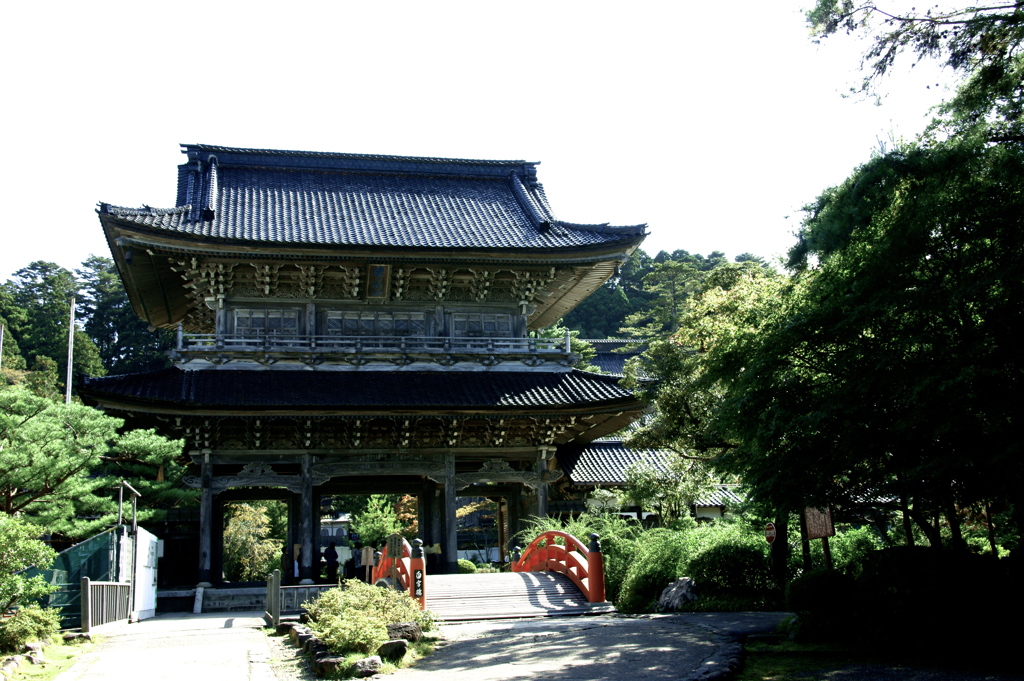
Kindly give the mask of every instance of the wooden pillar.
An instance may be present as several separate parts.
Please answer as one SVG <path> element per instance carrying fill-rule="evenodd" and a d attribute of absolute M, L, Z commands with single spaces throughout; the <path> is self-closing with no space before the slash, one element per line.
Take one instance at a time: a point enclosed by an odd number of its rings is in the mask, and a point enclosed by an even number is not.
<path fill-rule="evenodd" d="M 497 523 L 499 555 L 498 560 L 502 563 L 506 562 L 506 558 L 508 535 L 506 523 L 507 513 L 505 510 L 507 507 L 507 502 L 505 498 L 496 498 L 497 509 Z"/>
<path fill-rule="evenodd" d="M 225 503 L 218 495 L 214 495 L 212 505 L 213 510 L 211 521 L 211 574 L 212 580 L 215 584 L 220 583 L 224 580 L 223 555 L 225 522 L 224 518 L 225 512 Z"/>
<path fill-rule="evenodd" d="M 427 501 L 430 509 L 429 542 L 432 546 L 436 544 L 440 545 L 443 541 L 445 525 L 444 521 L 443 490 L 436 482 L 432 487 Z M 426 554 L 427 568 L 433 574 L 444 574 L 444 561 L 442 556 L 436 553 Z"/>
<path fill-rule="evenodd" d="M 455 453 L 450 451 L 445 453 L 444 517 L 444 535 L 442 545 L 442 556 L 446 574 L 454 574 L 458 572 L 457 559 L 457 531 L 455 473 Z"/>
<path fill-rule="evenodd" d="M 312 535 L 313 547 L 312 562 L 314 573 L 313 578 L 315 580 L 320 578 L 321 561 L 322 553 L 325 548 L 321 534 L 321 495 L 319 487 L 313 489 L 313 528 Z M 332 537 L 331 541 L 335 541 Z"/>
<path fill-rule="evenodd" d="M 311 454 L 302 454 L 301 471 L 299 539 L 297 543 L 301 544 L 301 552 L 299 564 L 299 570 L 300 584 L 313 584 L 313 501 L 312 478 L 312 467 Z"/>
<path fill-rule="evenodd" d="M 212 469 L 209 452 L 204 452 L 201 467 L 201 483 L 199 569 L 198 573 L 199 579 L 198 586 L 207 587 L 212 587 L 211 556 L 212 519 L 213 511 Z"/>
<path fill-rule="evenodd" d="M 435 543 L 433 532 L 432 516 L 433 506 L 432 501 L 435 494 L 436 484 L 429 480 L 425 479 L 417 496 L 417 512 L 418 536 L 426 546 Z"/>
<path fill-rule="evenodd" d="M 508 509 L 508 547 L 511 552 L 519 541 L 516 536 L 520 530 L 520 508 L 521 484 L 512 484 L 513 490 L 507 497 Z"/>
<path fill-rule="evenodd" d="M 540 479 L 537 486 L 537 503 L 536 514 L 538 518 L 543 518 L 547 516 L 548 498 L 548 483 L 546 482 L 547 472 L 547 460 L 548 456 L 546 448 L 542 448 L 539 454 L 536 466 L 536 470 Z"/>

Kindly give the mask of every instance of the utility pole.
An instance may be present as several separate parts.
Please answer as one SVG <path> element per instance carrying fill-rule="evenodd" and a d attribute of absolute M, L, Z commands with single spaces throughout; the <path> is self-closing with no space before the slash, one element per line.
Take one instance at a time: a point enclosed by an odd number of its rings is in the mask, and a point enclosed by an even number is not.
<path fill-rule="evenodd" d="M 71 397 L 71 385 L 73 358 L 74 334 L 75 307 L 76 303 L 74 294 L 69 298 L 70 308 L 68 342 L 67 368 L 66 375 L 66 388 L 65 403 L 70 405 Z"/>

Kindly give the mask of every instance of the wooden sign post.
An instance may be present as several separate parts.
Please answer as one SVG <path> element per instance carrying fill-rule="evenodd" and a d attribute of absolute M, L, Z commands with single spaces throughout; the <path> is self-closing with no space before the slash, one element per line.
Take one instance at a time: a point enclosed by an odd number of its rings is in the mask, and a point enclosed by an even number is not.
<path fill-rule="evenodd" d="M 829 508 L 822 509 L 807 507 L 804 513 L 808 539 L 821 539 L 823 552 L 827 569 L 831 570 L 833 566 L 828 537 L 836 535 Z"/>

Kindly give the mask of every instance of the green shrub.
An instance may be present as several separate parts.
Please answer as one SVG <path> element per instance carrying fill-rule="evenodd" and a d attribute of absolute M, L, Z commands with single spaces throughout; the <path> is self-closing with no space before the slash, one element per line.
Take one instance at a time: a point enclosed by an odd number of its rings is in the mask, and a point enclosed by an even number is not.
<path fill-rule="evenodd" d="M 42 598 L 57 588 L 46 583 L 42 575 L 28 577 L 23 573 L 27 568 L 35 567 L 41 570 L 48 568 L 57 554 L 51 548 L 38 539 L 40 528 L 0 512 L 0 614 L 20 603 L 28 603 L 35 599 Z"/>
<path fill-rule="evenodd" d="M 56 635 L 60 628 L 60 608 L 42 608 L 37 603 L 19 608 L 14 616 L 3 621 L 0 625 L 0 649 L 16 652 L 20 652 L 26 643 L 34 641 L 45 641 Z"/>
<path fill-rule="evenodd" d="M 839 571 L 815 570 L 804 573 L 790 581 L 786 590 L 786 605 L 788 610 L 797 613 L 797 619 L 790 624 L 790 630 L 799 640 L 819 640 L 844 635 L 854 627 L 856 618 L 855 609 L 857 586 L 853 578 Z"/>
<path fill-rule="evenodd" d="M 388 640 L 386 625 L 383 620 L 370 613 L 358 611 L 348 610 L 338 615 L 325 615 L 315 622 L 313 628 L 317 635 L 332 652 L 342 654 L 354 652 L 368 655 L 376 653 L 377 649 Z"/>
<path fill-rule="evenodd" d="M 710 596 L 727 596 L 750 597 L 762 596 L 773 587 L 765 550 L 759 546 L 749 544 L 721 543 L 704 551 L 690 561 L 687 570 L 688 576 L 695 580 L 702 594 Z"/>
<path fill-rule="evenodd" d="M 406 593 L 366 584 L 359 580 L 344 580 L 341 587 L 323 592 L 315 599 L 302 605 L 310 616 L 312 628 L 334 653 L 358 652 L 372 654 L 380 644 L 387 640 L 386 625 L 404 622 L 417 622 L 425 632 L 433 628 L 433 620 L 430 614 L 419 609 L 419 604 Z"/>
<path fill-rule="evenodd" d="M 834 536 L 829 538 L 829 545 L 834 569 L 847 573 L 854 577 L 859 576 L 862 562 L 869 553 L 883 548 L 878 532 L 870 527 L 866 526 L 859 528 L 840 531 Z M 812 561 L 816 565 L 824 565 L 824 559 L 821 541 L 812 541 L 811 546 Z M 799 551 L 793 552 L 799 556 Z"/>
<path fill-rule="evenodd" d="M 472 561 L 465 559 L 458 559 L 457 563 L 458 567 L 458 574 L 474 574 L 477 570 L 476 565 Z"/>
<path fill-rule="evenodd" d="M 643 612 L 649 610 L 666 586 L 679 576 L 679 568 L 685 552 L 685 534 L 662 528 L 645 531 L 637 545 L 637 551 L 623 581 L 616 607 L 622 612 Z"/>

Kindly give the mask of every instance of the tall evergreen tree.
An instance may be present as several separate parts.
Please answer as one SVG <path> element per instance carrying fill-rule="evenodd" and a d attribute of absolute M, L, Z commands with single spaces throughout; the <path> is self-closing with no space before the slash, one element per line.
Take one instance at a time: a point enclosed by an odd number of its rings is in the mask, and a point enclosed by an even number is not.
<path fill-rule="evenodd" d="M 131 306 L 115 265 L 111 259 L 91 255 L 76 272 L 83 288 L 81 306 L 84 330 L 95 343 L 104 367 L 108 373 L 117 374 L 146 371 L 165 367 L 170 364 L 166 354 L 173 342 L 173 332 L 166 330 L 150 330 L 147 324 L 138 318 Z"/>

